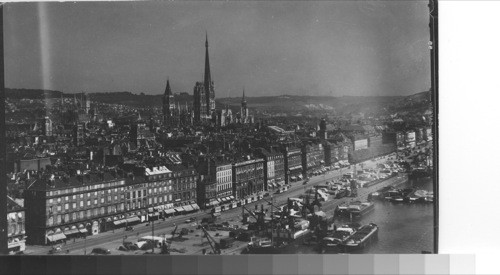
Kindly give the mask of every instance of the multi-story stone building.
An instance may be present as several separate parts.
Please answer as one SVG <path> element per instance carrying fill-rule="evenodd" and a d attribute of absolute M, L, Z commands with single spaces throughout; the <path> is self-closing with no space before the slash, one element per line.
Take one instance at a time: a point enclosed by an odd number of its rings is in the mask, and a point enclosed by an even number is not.
<path fill-rule="evenodd" d="M 123 174 L 97 173 L 93 174 L 88 173 L 70 177 L 53 175 L 49 177 L 33 179 L 25 193 L 26 228 L 29 244 L 49 244 L 83 234 L 96 234 L 113 228 L 113 216 L 119 213 L 125 213 L 125 197 L 124 192 L 126 185 L 126 180 Z M 137 213 L 128 213 L 132 217 Z"/>
<path fill-rule="evenodd" d="M 285 184 L 285 169 L 284 156 L 282 152 L 272 149 L 270 150 L 261 149 L 261 153 L 265 161 L 266 165 L 264 166 L 265 170 L 265 190 L 271 190 Z"/>
<path fill-rule="evenodd" d="M 294 181 L 301 177 L 303 173 L 302 158 L 302 152 L 300 148 L 294 147 L 290 147 L 286 146 L 284 152 L 285 175 L 285 184 L 289 185 L 291 181 Z"/>
<path fill-rule="evenodd" d="M 232 167 L 233 181 L 233 194 L 236 199 L 243 199 L 249 196 L 255 195 L 259 193 L 264 191 L 264 159 L 258 158 L 259 159 L 244 160 L 233 163 Z"/>
<path fill-rule="evenodd" d="M 305 143 L 302 147 L 302 163 L 304 174 L 308 175 L 308 176 L 312 175 L 313 171 L 320 168 L 324 163 L 324 149 L 322 143 L 316 143 L 313 142 L 309 143 Z"/>
<path fill-rule="evenodd" d="M 222 162 L 218 163 L 214 163 L 214 167 L 216 168 L 216 179 L 217 183 L 216 192 L 216 198 L 221 198 L 219 199 L 226 198 L 228 201 L 233 195 L 233 185 L 232 164 L 228 162 Z"/>
<path fill-rule="evenodd" d="M 49 244 L 71 238 L 89 234 L 95 234 L 161 217 L 199 210 L 199 207 L 196 203 L 196 189 L 198 178 L 196 171 L 192 168 L 187 168 L 180 165 L 173 165 L 169 167 L 157 167 L 149 168 L 139 167 L 133 172 L 116 171 L 106 172 L 84 172 L 72 177 L 56 175 L 34 179 L 25 192 L 26 224 L 26 230 L 31 244 Z"/>
<path fill-rule="evenodd" d="M 9 252 L 25 251 L 26 234 L 25 229 L 25 213 L 24 208 L 11 198 L 7 196 L 7 244 Z"/>

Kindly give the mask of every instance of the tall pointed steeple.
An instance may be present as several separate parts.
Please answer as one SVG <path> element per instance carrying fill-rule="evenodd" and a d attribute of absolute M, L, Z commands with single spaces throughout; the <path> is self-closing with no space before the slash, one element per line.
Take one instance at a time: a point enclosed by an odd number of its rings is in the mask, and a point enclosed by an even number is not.
<path fill-rule="evenodd" d="M 206 41 L 205 45 L 206 49 L 205 64 L 204 83 L 206 91 L 207 90 L 209 90 L 209 86 L 211 82 L 210 66 L 209 62 L 208 43 L 208 33 L 206 33 Z"/>
<path fill-rule="evenodd" d="M 243 94 L 242 99 L 242 103 L 246 103 L 245 95 L 245 91 L 243 87 Z"/>
<path fill-rule="evenodd" d="M 164 95 L 168 95 L 166 96 L 172 95 L 172 94 L 169 82 L 169 78 L 167 76 L 167 81 L 166 88 L 164 94 Z"/>
<path fill-rule="evenodd" d="M 173 96 L 169 82 L 169 78 L 167 76 L 167 82 L 163 97 L 163 104 L 162 108 L 163 114 L 163 121 L 166 126 L 169 123 L 171 119 L 170 119 L 173 114 L 173 109 L 175 108 L 174 101 L 174 96 Z"/>

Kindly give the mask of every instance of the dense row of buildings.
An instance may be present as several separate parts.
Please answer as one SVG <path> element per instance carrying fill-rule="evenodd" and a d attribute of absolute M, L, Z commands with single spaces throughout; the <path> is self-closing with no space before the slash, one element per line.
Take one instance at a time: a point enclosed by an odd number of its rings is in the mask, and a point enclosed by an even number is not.
<path fill-rule="evenodd" d="M 248 109 L 244 90 L 239 113 L 226 106 L 219 110 L 215 108 L 215 88 L 210 72 L 207 38 L 205 45 L 206 49 L 204 82 L 196 82 L 191 106 L 174 101 L 169 79 L 166 84 L 159 121 L 153 117 L 143 118 L 139 113 L 127 116 L 118 114 L 111 116 L 99 114 L 86 94 L 75 95 L 72 103 L 62 98 L 59 110 L 49 110 L 58 114 L 60 119 L 45 118 L 34 127 L 12 126 L 8 132 L 7 166 L 10 193 L 21 201 L 9 211 L 9 246 L 14 250 L 27 244 L 48 244 L 69 239 L 113 230 L 142 222 L 166 218 L 203 209 L 215 209 L 229 205 L 236 206 L 279 189 L 285 188 L 293 182 L 313 175 L 325 166 L 344 166 L 396 151 L 398 147 L 410 146 L 433 139 L 429 129 L 424 128 L 403 132 L 392 132 L 388 129 L 356 125 L 341 128 L 328 126 L 325 119 L 321 120 L 317 128 L 283 129 L 272 122 L 255 122 Z"/>

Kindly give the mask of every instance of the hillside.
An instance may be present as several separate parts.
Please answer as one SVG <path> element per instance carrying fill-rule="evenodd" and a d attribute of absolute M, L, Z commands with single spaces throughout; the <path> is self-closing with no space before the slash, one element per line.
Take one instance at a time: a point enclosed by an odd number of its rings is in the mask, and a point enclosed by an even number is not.
<path fill-rule="evenodd" d="M 407 96 L 347 96 L 339 97 L 317 96 L 300 96 L 288 95 L 257 97 L 246 97 L 247 104 L 250 109 L 263 111 L 284 112 L 292 110 L 300 112 L 303 111 L 334 111 L 351 113 L 362 112 L 375 112 L 381 108 L 398 106 L 400 108 L 407 108 L 413 106 L 418 106 L 426 104 L 429 96 L 429 92 L 422 92 Z M 121 104 L 133 107 L 159 107 L 162 103 L 162 95 L 158 94 L 156 95 L 136 94 L 126 91 L 124 92 L 115 92 L 89 93 L 90 100 L 110 104 Z M 57 98 L 61 97 L 61 91 L 26 89 L 6 89 L 6 98 L 18 99 L 25 98 L 30 99 Z M 223 108 L 227 105 L 234 110 L 238 110 L 241 105 L 241 97 L 233 97 L 229 98 L 216 98 L 216 108 Z M 184 93 L 174 95 L 174 100 L 184 106 L 187 102 L 188 106 L 192 104 L 192 95 Z M 74 94 L 65 93 L 62 97 L 69 98 L 73 98 Z"/>

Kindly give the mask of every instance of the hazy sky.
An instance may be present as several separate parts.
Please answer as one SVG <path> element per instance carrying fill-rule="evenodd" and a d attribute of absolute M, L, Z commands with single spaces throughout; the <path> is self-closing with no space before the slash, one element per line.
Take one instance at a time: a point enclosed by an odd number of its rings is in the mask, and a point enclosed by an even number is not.
<path fill-rule="evenodd" d="M 201 2 L 121 2 L 51 3 L 9 3 L 4 8 L 5 78 L 8 88 L 39 88 L 73 92 L 85 91 L 90 92 L 129 91 L 136 93 L 158 94 L 164 91 L 167 75 L 174 92 L 192 92 L 195 82 L 204 80 L 205 30 L 208 34 L 211 70 L 217 97 L 240 96 L 244 86 L 247 96 L 288 94 L 333 95 L 406 95 L 426 90 L 430 87 L 428 10 L 427 1 L 349 1 Z"/>

